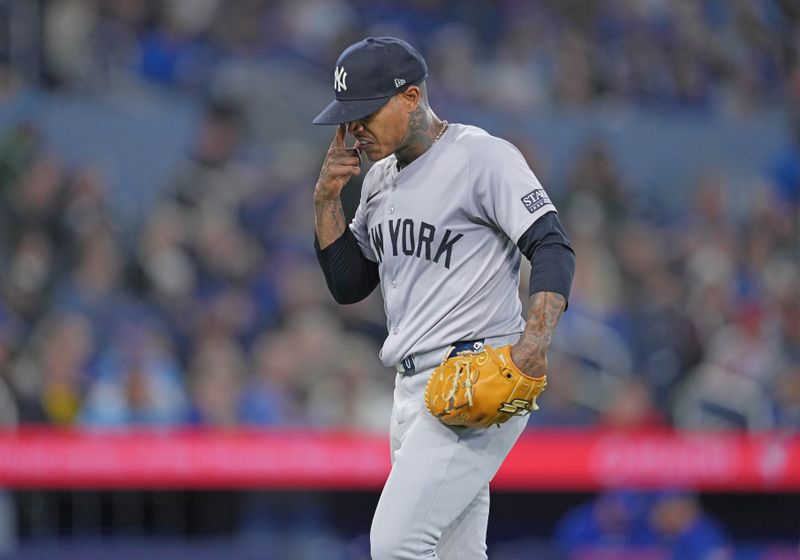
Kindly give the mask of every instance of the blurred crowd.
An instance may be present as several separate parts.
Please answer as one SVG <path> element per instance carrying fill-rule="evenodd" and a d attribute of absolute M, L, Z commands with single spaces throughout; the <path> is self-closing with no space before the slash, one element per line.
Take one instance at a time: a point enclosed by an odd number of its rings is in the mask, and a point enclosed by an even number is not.
<path fill-rule="evenodd" d="M 733 548 L 725 531 L 719 523 L 705 511 L 696 497 L 690 493 L 678 490 L 666 490 L 654 493 L 638 492 L 627 490 L 611 490 L 599 494 L 591 501 L 569 510 L 559 521 L 554 531 L 554 544 L 564 560 L 586 560 L 608 558 L 619 560 L 729 560 L 733 558 Z"/>
<path fill-rule="evenodd" d="M 392 379 L 377 359 L 376 341 L 383 328 L 368 304 L 336 314 L 312 254 L 313 219 L 307 210 L 310 175 L 304 184 L 284 184 L 277 169 L 236 159 L 242 138 L 242 114 L 227 103 L 211 103 L 196 136 L 192 153 L 176 170 L 133 241 L 126 244 L 110 209 L 108 180 L 97 167 L 66 168 L 30 124 L 8 130 L 0 149 L 5 171 L 0 193 L 3 268 L 0 373 L 15 406 L 6 401 L 2 411 L 25 422 L 106 426 L 199 424 L 221 426 L 252 425 L 336 426 L 384 429 L 383 415 L 390 409 Z"/>
<path fill-rule="evenodd" d="M 220 63 L 229 58 L 280 59 L 313 64 L 327 75 L 341 49 L 366 35 L 398 35 L 423 49 L 438 84 L 436 95 L 450 103 L 478 103 L 503 112 L 531 111 L 555 105 L 584 106 L 600 100 L 613 103 L 630 101 L 687 106 L 736 114 L 780 99 L 787 74 L 797 67 L 799 7 L 791 0 L 682 1 L 583 0 L 497 0 L 301 0 L 49 0 L 44 2 L 45 58 L 43 71 L 50 84 L 85 90 L 123 89 L 133 87 L 138 79 L 190 90 L 204 89 Z"/>
<path fill-rule="evenodd" d="M 465 105 L 506 114 L 609 104 L 685 107 L 733 116 L 778 106 L 795 118 L 786 146 L 769 169 L 753 169 L 744 189 L 735 187 L 725 174 L 712 169 L 683 190 L 691 197 L 664 206 L 630 183 L 603 142 L 589 142 L 575 153 L 563 183 L 544 183 L 556 201 L 578 257 L 573 293 L 552 350 L 550 384 L 529 426 L 604 425 L 620 428 L 726 428 L 752 430 L 800 428 L 800 69 L 800 10 L 794 2 L 630 1 L 412 1 L 403 4 L 371 0 L 161 0 L 50 0 L 42 3 L 42 64 L 38 76 L 11 63 L 4 68 L 3 90 L 31 86 L 92 96 L 154 87 L 203 101 L 205 108 L 188 154 L 158 189 L 160 194 L 133 235 L 122 231 L 114 210 L 112 180 L 97 161 L 68 166 L 34 122 L 15 123 L 0 138 L 0 422 L 98 426 L 326 426 L 386 430 L 394 375 L 377 360 L 386 325 L 379 293 L 354 306 L 337 307 L 328 294 L 314 256 L 311 193 L 321 159 L 249 157 L 248 109 L 209 90 L 212 76 L 225 61 L 278 59 L 308 65 L 326 76 L 342 47 L 367 34 L 396 34 L 420 45 L 430 63 L 437 113 Z M 520 144 L 536 171 L 537 147 Z"/>

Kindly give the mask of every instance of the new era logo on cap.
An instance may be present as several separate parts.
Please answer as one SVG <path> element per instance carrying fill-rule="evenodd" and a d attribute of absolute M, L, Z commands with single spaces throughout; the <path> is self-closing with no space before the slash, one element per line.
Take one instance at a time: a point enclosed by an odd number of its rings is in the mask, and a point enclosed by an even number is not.
<path fill-rule="evenodd" d="M 389 99 L 411 85 L 419 84 L 427 77 L 427 66 L 421 54 L 404 40 L 388 37 L 369 37 L 352 45 L 343 51 L 335 66 L 333 87 L 335 96 L 335 100 L 313 120 L 315 124 L 337 124 L 351 122 L 368 116 L 384 105 Z"/>

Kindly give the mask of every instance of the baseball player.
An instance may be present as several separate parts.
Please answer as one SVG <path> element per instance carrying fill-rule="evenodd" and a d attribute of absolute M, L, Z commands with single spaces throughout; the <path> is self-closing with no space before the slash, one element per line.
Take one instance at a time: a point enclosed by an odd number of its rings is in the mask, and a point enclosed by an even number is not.
<path fill-rule="evenodd" d="M 536 409 L 535 399 L 546 383 L 547 352 L 553 332 L 565 308 L 574 271 L 574 255 L 552 202 L 515 146 L 476 127 L 439 120 L 428 104 L 426 92 L 427 63 L 413 47 L 400 39 L 371 37 L 347 47 L 337 61 L 333 81 L 335 100 L 314 119 L 314 123 L 338 125 L 314 191 L 316 251 L 331 293 L 342 304 L 360 301 L 381 285 L 389 334 L 379 354 L 384 364 L 397 369 L 390 432 L 392 467 L 374 515 L 370 536 L 372 559 L 485 559 L 490 482 L 526 425 L 526 413 Z M 364 178 L 359 206 L 350 225 L 346 223 L 339 195 L 351 176 L 361 174 L 361 156 L 375 163 Z M 517 288 L 522 254 L 532 262 L 528 319 L 524 321 Z M 345 145 L 348 132 L 356 138 L 353 147 Z"/>

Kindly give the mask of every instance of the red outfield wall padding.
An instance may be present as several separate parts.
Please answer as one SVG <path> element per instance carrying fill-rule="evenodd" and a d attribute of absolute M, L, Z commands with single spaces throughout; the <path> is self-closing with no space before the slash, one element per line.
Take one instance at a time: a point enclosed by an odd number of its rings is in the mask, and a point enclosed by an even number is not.
<path fill-rule="evenodd" d="M 199 430 L 108 432 L 64 431 L 39 428 L 25 428 L 11 432 L 0 432 L 0 488 L 288 488 L 373 490 L 381 487 L 390 469 L 387 437 L 381 435 L 333 431 L 276 430 L 272 431 L 205 431 Z M 572 431 L 529 430 L 523 435 L 492 484 L 497 490 L 568 490 L 591 491 L 610 486 L 625 486 L 646 488 L 681 487 L 701 490 L 771 492 L 800 491 L 800 435 L 774 434 L 746 435 L 733 432 L 704 433 Z"/>

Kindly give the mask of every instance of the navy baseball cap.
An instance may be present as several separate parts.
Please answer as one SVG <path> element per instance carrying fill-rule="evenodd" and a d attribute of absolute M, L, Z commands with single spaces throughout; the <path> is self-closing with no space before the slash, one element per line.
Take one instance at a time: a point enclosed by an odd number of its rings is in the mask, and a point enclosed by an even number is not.
<path fill-rule="evenodd" d="M 426 63 L 420 53 L 404 40 L 388 37 L 369 37 L 350 46 L 344 50 L 337 61 L 334 73 L 333 87 L 336 99 L 330 104 L 313 120 L 313 124 L 338 124 L 351 122 L 366 117 L 381 107 L 394 95 L 403 91 L 410 85 L 418 84 L 426 78 L 428 72 Z"/>

